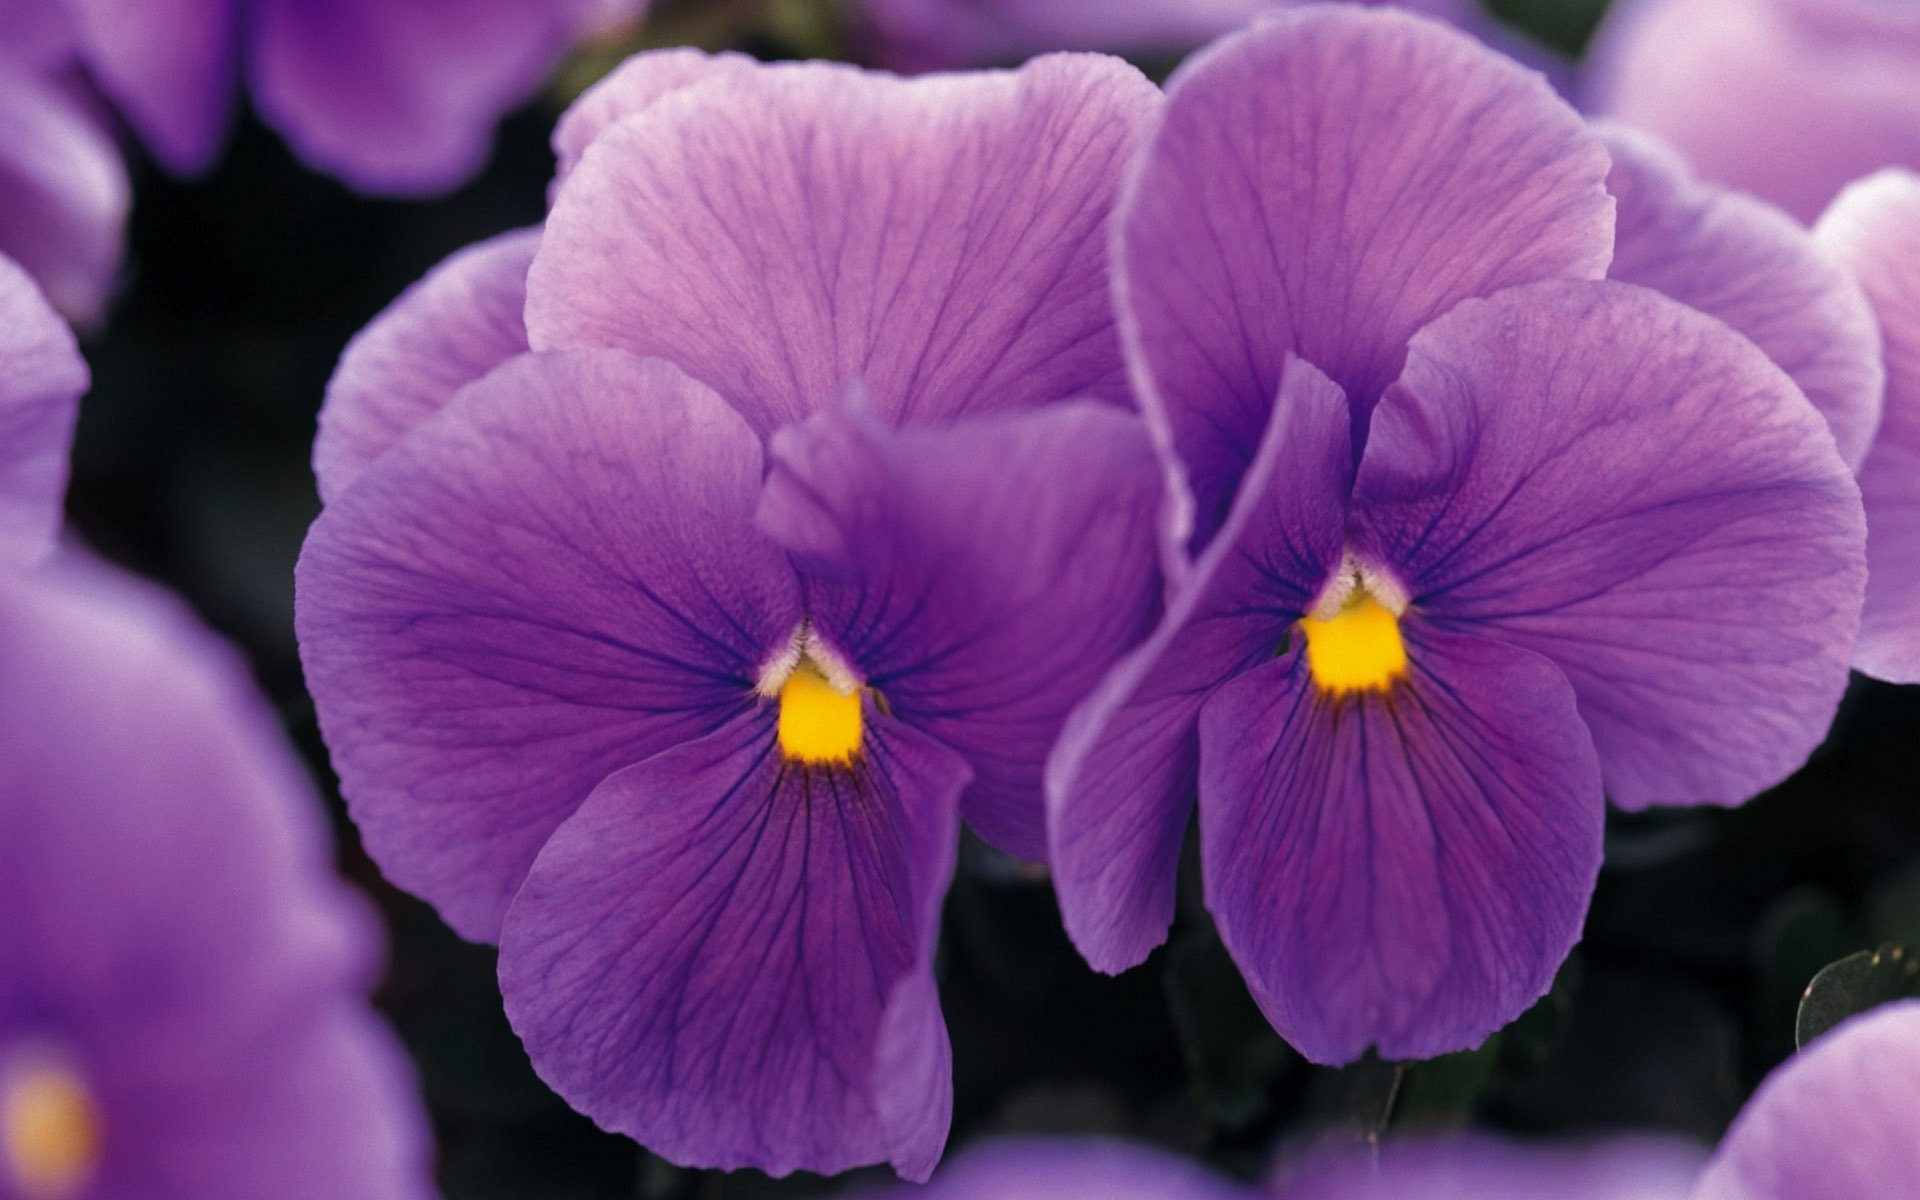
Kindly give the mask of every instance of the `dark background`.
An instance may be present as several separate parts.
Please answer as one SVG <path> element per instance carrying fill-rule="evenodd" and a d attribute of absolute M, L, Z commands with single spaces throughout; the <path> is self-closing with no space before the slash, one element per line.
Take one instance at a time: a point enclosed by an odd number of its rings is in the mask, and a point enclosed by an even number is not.
<path fill-rule="evenodd" d="M 1406 1068 L 1367 1062 L 1340 1072 L 1308 1067 L 1258 1017 L 1189 885 L 1171 946 L 1117 980 L 1093 975 L 1069 947 L 1042 876 L 971 844 L 947 907 L 941 978 L 956 1059 L 955 1147 L 994 1132 L 1104 1132 L 1151 1140 L 1251 1176 L 1284 1140 L 1475 1123 L 1535 1135 L 1654 1128 L 1714 1139 L 1763 1074 L 1792 1050 L 1795 1008 L 1812 974 L 1835 958 L 1889 941 L 1920 948 L 1920 692 L 1856 681 L 1828 746 L 1793 781 L 1740 810 L 1615 817 L 1587 936 L 1546 1001 L 1479 1051 Z M 442 1184 L 451 1199 L 810 1196 L 832 1186 L 810 1176 L 781 1181 L 678 1170 L 575 1116 L 536 1080 L 501 1014 L 491 949 L 461 943 L 428 908 L 384 885 L 340 814 L 293 647 L 291 567 L 317 505 L 308 464 L 316 410 L 340 347 L 408 284 L 461 245 L 540 218 L 551 162 L 544 139 L 565 97 L 614 61 L 605 48 L 569 68 L 552 97 L 505 123 L 491 168 L 457 195 L 425 205 L 367 201 L 299 167 L 271 134 L 245 123 L 216 173 L 186 184 L 143 169 L 137 183 L 128 277 L 120 303 L 86 346 L 96 383 L 83 407 L 70 509 L 79 531 L 102 553 L 185 593 L 215 625 L 244 646 L 334 807 L 345 871 L 375 898 L 391 927 L 392 967 L 378 999 L 413 1051 L 441 1144 Z M 832 7 L 807 0 L 708 0 L 663 6 L 645 33 L 648 44 L 740 45 L 765 57 L 845 53 Z M 1502 0 L 1499 14 L 1567 52 L 1580 47 L 1602 0 Z"/>

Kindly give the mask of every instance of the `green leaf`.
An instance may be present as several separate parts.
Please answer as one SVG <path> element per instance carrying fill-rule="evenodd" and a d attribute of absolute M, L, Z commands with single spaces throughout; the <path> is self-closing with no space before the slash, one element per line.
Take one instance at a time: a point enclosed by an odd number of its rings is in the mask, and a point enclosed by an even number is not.
<path fill-rule="evenodd" d="M 1920 961 L 1899 945 L 1888 943 L 1873 951 L 1862 951 L 1833 962 L 1819 972 L 1808 985 L 1800 1005 L 1796 1025 L 1797 1044 L 1802 1047 L 1852 1016 L 1889 1001 L 1920 995 Z"/>
<path fill-rule="evenodd" d="M 1471 1121 L 1482 1095 L 1486 1092 L 1501 1058 L 1501 1034 L 1496 1034 L 1479 1048 L 1409 1064 L 1392 1120 L 1396 1130 L 1409 1127 L 1431 1130 L 1461 1129 Z"/>

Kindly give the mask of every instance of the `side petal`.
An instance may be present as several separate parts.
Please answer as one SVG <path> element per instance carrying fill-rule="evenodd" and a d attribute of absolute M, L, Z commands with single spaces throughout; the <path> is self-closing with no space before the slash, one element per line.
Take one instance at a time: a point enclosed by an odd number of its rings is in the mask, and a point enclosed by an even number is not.
<path fill-rule="evenodd" d="M 1464 304 L 1415 338 L 1405 374 L 1379 408 L 1355 489 L 1353 538 L 1359 551 L 1399 571 L 1415 607 L 1437 623 L 1537 651 L 1568 673 L 1601 756 L 1609 795 L 1620 806 L 1741 802 L 1797 769 L 1826 733 L 1846 683 L 1865 582 L 1864 524 L 1857 489 L 1821 417 L 1777 366 L 1721 323 L 1650 291 L 1621 284 L 1548 283 Z"/>
<path fill-rule="evenodd" d="M 1920 1111 L 1912 1101 L 1920 1091 L 1920 1001 L 1887 1004 L 1852 1019 L 1820 1038 L 1767 1078 L 1730 1129 L 1692 1195 L 1692 1200 L 1800 1200 L 1813 1196 L 1858 1197 L 1906 1195 L 1920 1176 Z"/>
<path fill-rule="evenodd" d="M 1920 282 L 1913 265 L 1920 260 L 1920 174 L 1890 170 L 1850 187 L 1820 222 L 1816 235 L 1823 246 L 1846 264 L 1864 285 L 1879 319 L 1886 364 L 1886 397 L 1882 425 L 1858 476 L 1868 519 L 1868 577 L 1864 618 L 1854 664 L 1867 675 L 1902 683 L 1920 682 Z"/>
<path fill-rule="evenodd" d="M 669 94 L 712 80 L 739 79 L 758 68 L 757 60 L 734 51 L 711 54 L 694 48 L 680 47 L 635 53 L 578 97 L 557 122 L 551 141 L 557 162 L 556 187 L 570 175 L 591 144 L 622 120 L 643 111 Z"/>
<path fill-rule="evenodd" d="M 1818 247 L 1802 224 L 1766 203 L 1695 180 L 1673 152 L 1653 138 L 1619 125 L 1602 125 L 1600 130 L 1614 161 L 1607 185 L 1618 206 L 1615 252 L 1608 278 L 1647 287 L 1721 320 L 1749 338 L 1792 378 L 1825 418 L 1848 465 L 1858 469 L 1879 422 L 1884 376 L 1873 313 L 1858 282 Z"/>
<path fill-rule="evenodd" d="M 439 0 L 431 4 L 395 4 L 387 0 L 257 0 L 251 20 L 248 71 L 252 94 L 267 122 L 281 132 L 302 159 L 370 193 L 431 195 L 457 186 L 481 167 L 490 148 L 495 122 L 533 94 L 577 34 L 578 6 L 517 0 Z"/>
<path fill-rule="evenodd" d="M 746 714 L 703 740 L 677 747 L 609 778 L 548 842 L 506 918 L 499 966 L 508 1015 L 542 1077 L 579 1110 L 678 1164 L 831 1173 L 890 1158 L 924 1179 L 944 1142 L 946 1105 L 925 1098 L 950 1088 L 946 1054 L 909 1054 L 880 1045 L 882 1031 L 946 1037 L 936 1011 L 888 1012 L 890 998 L 926 1009 L 938 1002 L 930 985 L 910 982 L 931 972 L 931 936 L 956 855 L 958 798 L 969 773 L 957 755 L 869 708 L 866 753 L 853 767 L 806 768 L 783 760 L 766 714 Z M 917 1062 L 922 1078 L 878 1078 L 881 1063 Z"/>
<path fill-rule="evenodd" d="M 1607 154 L 1542 79 L 1445 27 L 1401 13 L 1321 6 L 1275 17 L 1192 58 L 1170 83 L 1167 102 L 1126 186 L 1115 223 L 1116 302 L 1141 404 L 1167 431 L 1190 476 L 1201 543 L 1216 529 L 1259 439 L 1287 357 L 1296 353 L 1324 371 L 1355 399 L 1355 429 L 1363 431 L 1373 401 L 1398 372 L 1410 336 L 1462 300 L 1517 283 L 1550 278 L 1600 278 L 1611 253 L 1612 205 L 1605 193 Z"/>
<path fill-rule="evenodd" d="M 329 382 L 320 415 L 313 462 L 322 502 L 333 500 L 396 441 L 449 402 L 459 389 L 528 349 L 523 316 L 527 271 L 539 242 L 538 228 L 507 233 L 457 252 L 405 292 L 352 339 Z"/>
<path fill-rule="evenodd" d="M 751 705 L 758 666 L 789 638 L 801 612 L 790 566 L 751 526 L 763 468 L 759 443 L 724 402 L 668 365 L 612 352 L 575 352 L 521 357 L 472 386 L 383 457 L 315 522 L 297 569 L 296 626 L 309 686 L 351 811 L 373 856 L 396 883 L 431 901 L 463 936 L 493 939 L 506 906 L 546 838 L 608 774 L 716 728 Z"/>
<path fill-rule="evenodd" d="M 868 413 L 830 412 L 776 434 L 758 523 L 795 556 L 813 626 L 858 666 L 895 716 L 963 755 L 975 773 L 962 813 L 984 839 L 1030 860 L 1046 856 L 1041 781 L 1044 759 L 1070 709 L 1090 692 L 1110 665 L 1148 635 L 1157 612 L 1160 476 L 1153 450 L 1137 417 L 1081 401 L 1027 413 L 985 416 L 941 428 L 889 432 Z"/>
<path fill-rule="evenodd" d="M 1105 222 L 1121 169 L 1159 93 L 1121 60 L 1054 55 L 1016 72 L 908 81 L 828 64 L 769 66 L 716 87 L 683 89 L 603 134 L 559 192 L 529 282 L 528 324 L 535 347 L 610 346 L 670 359 L 735 401 L 761 435 L 813 412 L 851 380 L 862 379 L 888 423 L 943 420 L 969 412 L 1020 409 L 1075 396 L 1129 403 L 1106 288 Z"/>
<path fill-rule="evenodd" d="M 1351 1063 L 1371 1047 L 1388 1059 L 1425 1058 L 1476 1046 L 1544 994 L 1579 934 L 1599 869 L 1604 806 L 1598 761 L 1566 679 L 1550 662 L 1530 652 L 1434 629 L 1404 621 L 1411 675 L 1391 690 L 1329 697 L 1319 692 L 1298 651 L 1237 678 L 1207 701 L 1200 718 L 1200 831 L 1207 903 L 1256 1000 L 1280 1033 L 1310 1060 L 1325 1064 Z"/>
<path fill-rule="evenodd" d="M 1311 365 L 1296 359 L 1289 362 L 1268 428 L 1225 526 L 1182 582 L 1149 640 L 1121 660 L 1068 718 L 1046 764 L 1048 858 L 1067 931 L 1092 967 L 1114 973 L 1140 963 L 1164 938 L 1173 914 L 1176 864 L 1192 808 L 1198 761 L 1196 722 L 1203 703 L 1221 684 L 1279 654 L 1296 622 L 1341 562 L 1346 499 L 1352 474 L 1348 401 L 1341 390 Z"/>
<path fill-rule="evenodd" d="M 120 152 L 107 128 L 56 85 L 0 68 L 0 255 L 10 256 L 34 275 L 54 304 L 67 318 L 86 324 L 99 316 L 111 292 L 122 256 L 131 188 Z"/>
<path fill-rule="evenodd" d="M 42 556 L 50 550 L 60 525 L 79 397 L 89 384 L 89 373 L 72 334 L 26 272 L 0 256 L 0 562 L 13 563 Z"/>
<path fill-rule="evenodd" d="M 175 173 L 196 174 L 211 166 L 224 140 L 236 102 L 242 19 L 238 0 L 66 0 L 78 33 L 81 56 L 90 72 L 159 162 Z"/>

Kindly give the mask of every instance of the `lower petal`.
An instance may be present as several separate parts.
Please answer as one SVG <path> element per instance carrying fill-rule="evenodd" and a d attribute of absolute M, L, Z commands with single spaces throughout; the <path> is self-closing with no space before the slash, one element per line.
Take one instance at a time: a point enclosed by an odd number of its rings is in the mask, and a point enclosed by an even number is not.
<path fill-rule="evenodd" d="M 870 711 L 865 755 L 852 767 L 804 768 L 782 760 L 769 719 L 752 713 L 709 735 L 609 777 L 547 844 L 504 922 L 500 971 L 508 1014 L 542 1077 L 582 1112 L 677 1163 L 709 1167 L 831 1173 L 887 1159 L 914 1178 L 929 1174 L 947 1133 L 949 1056 L 930 973 L 937 913 L 954 865 L 959 795 L 970 777 L 963 761 L 939 744 Z"/>
<path fill-rule="evenodd" d="M 1411 674 L 1389 691 L 1330 696 L 1318 691 L 1298 652 L 1247 674 L 1217 692 L 1201 712 L 1200 829 L 1207 902 L 1257 1001 L 1282 1035 L 1313 1062 L 1349 1063 L 1373 1047 L 1386 1059 L 1423 1058 L 1474 1046 L 1541 997 L 1577 938 L 1598 872 L 1604 807 L 1597 758 L 1566 678 L 1546 659 L 1507 646 L 1438 631 L 1405 621 Z"/>

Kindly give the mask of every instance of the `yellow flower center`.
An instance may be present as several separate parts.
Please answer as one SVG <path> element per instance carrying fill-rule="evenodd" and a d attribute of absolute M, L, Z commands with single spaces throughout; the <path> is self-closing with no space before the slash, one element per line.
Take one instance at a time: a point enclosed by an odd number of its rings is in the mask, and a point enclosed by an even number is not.
<path fill-rule="evenodd" d="M 863 731 L 862 700 L 860 689 L 840 691 L 810 659 L 803 658 L 793 669 L 779 689 L 778 737 L 782 751 L 788 758 L 814 764 L 851 762 L 861 748 Z"/>
<path fill-rule="evenodd" d="M 27 1200 L 63 1200 L 77 1195 L 90 1180 L 98 1164 L 101 1136 L 98 1113 L 84 1082 L 71 1070 L 41 1062 L 20 1063 L 0 1075 L 0 1162 L 9 1181 Z"/>
<path fill-rule="evenodd" d="M 1299 622 L 1306 638 L 1306 659 L 1314 680 L 1322 691 L 1338 694 L 1384 689 L 1406 673 L 1408 660 L 1397 616 L 1363 588 L 1355 588 L 1339 609 L 1330 616 L 1309 615 Z"/>

